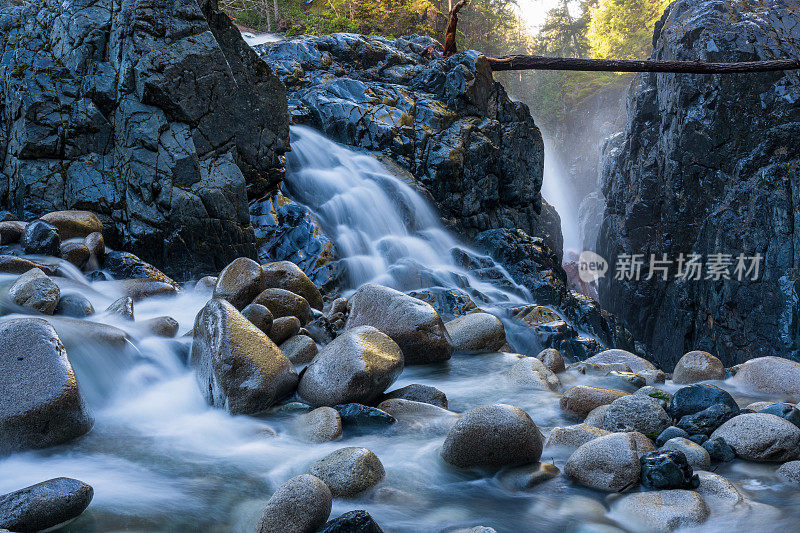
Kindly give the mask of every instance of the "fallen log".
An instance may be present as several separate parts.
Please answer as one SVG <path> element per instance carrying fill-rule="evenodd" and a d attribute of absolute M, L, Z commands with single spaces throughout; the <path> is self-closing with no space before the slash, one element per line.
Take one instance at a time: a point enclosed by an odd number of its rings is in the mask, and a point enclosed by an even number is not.
<path fill-rule="evenodd" d="M 714 63 L 698 61 L 642 60 L 617 60 L 553 57 L 533 55 L 512 55 L 497 58 L 486 57 L 493 71 L 544 70 L 598 71 L 613 72 L 651 72 L 705 74 L 743 73 L 752 72 L 768 72 L 800 69 L 800 59 L 785 59 L 726 63 Z"/>

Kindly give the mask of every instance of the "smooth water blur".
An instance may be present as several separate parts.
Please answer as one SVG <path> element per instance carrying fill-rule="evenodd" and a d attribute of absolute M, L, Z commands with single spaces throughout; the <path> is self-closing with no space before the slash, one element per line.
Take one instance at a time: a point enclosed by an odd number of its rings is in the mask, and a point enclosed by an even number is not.
<path fill-rule="evenodd" d="M 254 531 L 259 514 L 275 488 L 292 476 L 306 472 L 312 462 L 343 446 L 365 446 L 379 455 L 388 475 L 377 489 L 349 499 L 335 499 L 331 517 L 353 509 L 367 509 L 386 532 L 436 532 L 458 527 L 491 526 L 501 533 L 568 531 L 585 523 L 610 524 L 606 495 L 570 485 L 563 476 L 524 491 L 515 488 L 513 472 L 456 471 L 442 462 L 439 453 L 447 428 L 438 422 L 404 431 L 402 424 L 366 434 L 346 428 L 341 441 L 311 445 L 293 437 L 290 414 L 276 410 L 262 417 L 232 416 L 206 405 L 186 361 L 194 317 L 211 295 L 188 286 L 177 297 L 148 299 L 135 304 L 136 323 L 105 315 L 102 310 L 123 293 L 118 282 L 88 282 L 74 271 L 68 277 L 54 277 L 64 293 L 77 291 L 90 299 L 99 313 L 90 319 L 111 329 L 97 330 L 91 321 L 51 319 L 65 342 L 82 390 L 94 414 L 96 426 L 89 434 L 67 445 L 0 458 L 0 494 L 55 477 L 68 475 L 90 483 L 96 491 L 90 509 L 63 531 Z M 505 290 L 475 278 L 454 264 L 449 250 L 458 244 L 441 226 L 433 210 L 413 188 L 393 176 L 372 157 L 343 148 L 304 128 L 294 127 L 287 185 L 294 198 L 313 209 L 349 266 L 351 289 L 371 280 L 409 290 L 407 277 L 396 275 L 401 267 L 416 263 L 444 285 L 485 296 L 484 307 L 502 312 L 510 305 L 526 302 L 524 289 Z M 436 386 L 448 395 L 451 410 L 460 413 L 484 404 L 507 403 L 525 409 L 546 434 L 552 426 L 575 423 L 562 417 L 556 393 L 520 388 L 506 376 L 517 357 L 511 354 L 476 355 L 455 354 L 448 363 L 407 368 L 392 388 L 418 383 Z M 775 480 L 776 465 L 751 465 L 738 462 L 719 469 L 754 498 L 784 509 L 783 518 L 759 522 L 761 530 L 791 529 L 798 515 L 799 494 Z M 178 339 L 152 337 L 137 322 L 165 314 L 180 321 Z M 727 531 L 742 527 L 713 505 L 714 514 L 702 531 Z M 8 301 L 7 288 L 15 276 L 0 276 L 0 306 L 6 313 L 2 321 L 22 314 Z M 542 459 L 563 468 L 568 452 L 546 448 Z M 599 382 L 588 376 L 568 372 L 560 375 L 563 385 Z M 129 338 L 119 345 L 109 345 L 116 327 L 125 331 Z M 743 405 L 757 399 L 732 390 Z"/>
<path fill-rule="evenodd" d="M 559 214 L 563 239 L 563 250 L 565 254 L 570 251 L 580 253 L 582 249 L 578 219 L 578 203 L 572 185 L 569 181 L 567 171 L 563 169 L 556 153 L 552 148 L 552 141 L 545 137 L 544 141 L 545 149 L 545 157 L 542 188 L 541 192 L 544 199 L 554 207 Z"/>

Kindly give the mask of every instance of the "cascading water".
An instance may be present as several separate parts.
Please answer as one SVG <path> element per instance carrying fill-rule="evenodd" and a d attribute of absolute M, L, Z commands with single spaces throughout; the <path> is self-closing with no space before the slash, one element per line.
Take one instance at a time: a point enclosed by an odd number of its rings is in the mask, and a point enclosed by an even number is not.
<path fill-rule="evenodd" d="M 566 257 L 568 252 L 580 253 L 582 249 L 578 219 L 578 206 L 573 194 L 571 185 L 565 177 L 565 171 L 559 163 L 558 158 L 552 147 L 552 141 L 545 138 L 545 159 L 542 189 L 542 195 L 559 213 L 563 238 L 563 249 Z"/>
<path fill-rule="evenodd" d="M 292 424 L 296 412 L 278 407 L 262 417 L 232 416 L 206 405 L 192 373 L 184 364 L 190 337 L 165 340 L 152 336 L 138 325 L 100 313 L 87 320 L 69 320 L 63 329 L 69 355 L 96 420 L 92 431 L 74 442 L 44 450 L 23 452 L 0 458 L 0 494 L 58 476 L 76 477 L 95 487 L 91 507 L 64 531 L 254 531 L 258 516 L 275 487 L 291 477 L 306 472 L 312 462 L 343 446 L 366 446 L 382 460 L 387 476 L 376 490 L 333 502 L 332 518 L 353 509 L 367 509 L 386 532 L 436 532 L 485 524 L 502 533 L 513 531 L 564 531 L 584 523 L 609 524 L 602 494 L 575 487 L 562 476 L 525 490 L 526 474 L 511 469 L 492 474 L 455 470 L 442 463 L 439 453 L 447 428 L 422 422 L 411 430 L 399 424 L 381 430 L 358 432 L 346 427 L 342 440 L 314 445 L 296 439 Z M 290 193 L 313 210 L 334 239 L 347 268 L 352 289 L 367 281 L 385 282 L 405 290 L 427 286 L 422 279 L 480 296 L 482 307 L 499 310 L 527 301 L 525 291 L 513 285 L 501 288 L 460 268 L 450 252 L 460 245 L 442 228 L 433 210 L 413 188 L 394 177 L 372 157 L 343 148 L 304 128 L 293 128 L 293 149 L 286 183 Z M 525 409 L 541 428 L 573 423 L 563 418 L 556 393 L 527 388 L 509 378 L 509 370 L 518 357 L 510 354 L 456 355 L 447 364 L 407 367 L 393 388 L 418 383 L 437 387 L 447 394 L 450 409 L 458 413 L 489 403 L 506 403 Z M 796 491 L 769 491 L 775 483 L 773 470 L 739 462 L 718 470 L 787 512 L 788 522 L 769 517 L 774 529 L 793 527 Z M 169 314 L 180 323 L 180 335 L 192 328 L 195 315 L 209 298 L 209 293 L 187 287 L 177 298 L 152 297 L 135 304 L 137 321 Z M 103 309 L 122 292 L 117 282 L 83 282 L 75 276 L 55 278 L 63 291 L 79 291 L 98 309 Z M 124 346 L 113 347 L 102 334 L 97 342 L 80 327 L 96 322 L 124 329 L 130 337 Z M 729 528 L 739 516 L 720 511 L 712 523 L 715 532 Z M 569 451 L 549 448 L 543 459 L 562 468 Z M 589 379 L 579 374 L 561 373 L 564 387 Z M 97 364 L 103 356 L 119 363 L 105 366 Z M 409 270 L 428 272 L 423 276 L 406 275 Z M 2 276 L 0 284 L 10 283 L 14 276 Z"/>

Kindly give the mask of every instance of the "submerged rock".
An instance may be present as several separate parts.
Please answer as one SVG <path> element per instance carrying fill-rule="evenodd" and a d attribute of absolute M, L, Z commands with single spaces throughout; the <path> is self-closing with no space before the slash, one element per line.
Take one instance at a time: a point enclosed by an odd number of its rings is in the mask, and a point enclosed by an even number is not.
<path fill-rule="evenodd" d="M 58 304 L 60 296 L 60 288 L 48 276 L 38 268 L 34 268 L 19 276 L 9 289 L 9 297 L 18 305 L 49 315 L 53 314 Z"/>
<path fill-rule="evenodd" d="M 509 405 L 499 404 L 476 408 L 464 414 L 455 424 L 448 434 L 443 445 L 441 455 L 446 462 L 459 468 L 482 467 L 497 467 L 518 465 L 538 462 L 541 456 L 543 445 L 543 438 L 538 428 L 525 411 Z"/>
<path fill-rule="evenodd" d="M 337 410 L 330 407 L 323 406 L 306 413 L 298 415 L 292 423 L 293 433 L 307 442 L 313 442 L 317 443 L 330 441 L 338 439 L 342 434 L 342 420 Z"/>
<path fill-rule="evenodd" d="M 497 352 L 506 342 L 505 330 L 501 321 L 493 315 L 487 313 L 475 312 L 456 318 L 444 324 L 456 351 L 476 353 L 489 352 Z"/>
<path fill-rule="evenodd" d="M 403 370 L 403 354 L 397 344 L 385 334 L 370 326 L 361 326 L 348 331 L 321 349 L 302 375 L 298 389 L 300 396 L 313 405 L 326 405 L 331 406 L 353 402 L 367 404 L 374 402 L 397 378 Z"/>
<path fill-rule="evenodd" d="M 266 335 L 240 314 L 231 304 L 224 300 L 213 299 L 203 308 L 195 320 L 194 335 L 189 362 L 196 370 L 200 390 L 211 405 L 225 408 L 233 414 L 254 414 L 265 410 L 277 401 L 293 392 L 298 384 L 298 376 L 292 364 Z"/>
<path fill-rule="evenodd" d="M 374 284 L 368 284 L 361 287 L 350 299 L 350 315 L 346 326 L 348 330 L 365 325 L 375 327 L 390 337 L 400 346 L 407 365 L 440 362 L 449 359 L 454 350 L 443 322 L 436 311 L 429 304 L 390 288 Z"/>
<path fill-rule="evenodd" d="M 610 516 L 620 523 L 625 524 L 634 530 L 649 533 L 668 533 L 677 529 L 695 527 L 704 523 L 709 517 L 711 512 L 707 504 L 696 492 L 677 489 L 638 493 L 627 495 L 614 502 L 611 507 Z"/>
<path fill-rule="evenodd" d="M 348 447 L 335 451 L 312 464 L 308 472 L 321 479 L 329 488 L 335 497 L 352 496 L 377 485 L 385 477 L 385 470 L 379 458 L 372 452 L 366 448 Z"/>
<path fill-rule="evenodd" d="M 324 525 L 330 515 L 332 504 L 332 496 L 331 492 L 325 483 L 314 475 L 304 474 L 292 478 L 281 485 L 270 498 L 263 511 L 257 527 L 258 533 L 315 533 L 320 527 Z"/>
<path fill-rule="evenodd" d="M 91 502 L 94 492 L 90 485 L 75 479 L 60 477 L 30 486 L 11 493 L 0 496 L 0 528 L 18 532 L 47 531 L 65 525 L 81 515 Z"/>
<path fill-rule="evenodd" d="M 346 513 L 328 522 L 320 529 L 318 533 L 383 533 L 383 531 L 366 510 L 354 510 Z"/>
<path fill-rule="evenodd" d="M 510 381 L 521 388 L 540 390 L 556 391 L 561 384 L 559 379 L 542 361 L 537 358 L 529 357 L 520 357 L 507 372 L 507 376 Z"/>
<path fill-rule="evenodd" d="M 402 399 L 431 404 L 444 409 L 448 409 L 448 402 L 446 394 L 435 387 L 419 384 L 412 384 L 407 386 L 388 392 L 382 396 L 381 400 L 396 399 Z"/>
<path fill-rule="evenodd" d="M 52 326 L 43 320 L 22 318 L 9 320 L 0 324 L 0 360 L 3 370 L 0 374 L 0 437 L 0 454 L 34 448 L 43 448 L 67 442 L 86 433 L 92 428 L 93 422 L 79 390 L 75 375 L 62 343 Z"/>
<path fill-rule="evenodd" d="M 396 421 L 399 428 L 406 432 L 416 434 L 440 434 L 447 433 L 459 418 L 458 414 L 443 408 L 427 403 L 399 398 L 385 400 L 378 405 L 379 409 L 386 412 Z"/>

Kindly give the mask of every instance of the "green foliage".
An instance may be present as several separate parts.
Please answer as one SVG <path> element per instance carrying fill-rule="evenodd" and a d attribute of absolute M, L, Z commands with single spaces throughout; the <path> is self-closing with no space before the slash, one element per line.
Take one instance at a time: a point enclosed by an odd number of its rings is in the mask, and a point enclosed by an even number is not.
<path fill-rule="evenodd" d="M 647 56 L 650 51 L 654 27 L 670 0 L 599 0 L 596 6 L 589 9 L 590 22 L 587 37 L 593 56 L 598 58 L 639 59 Z"/>

